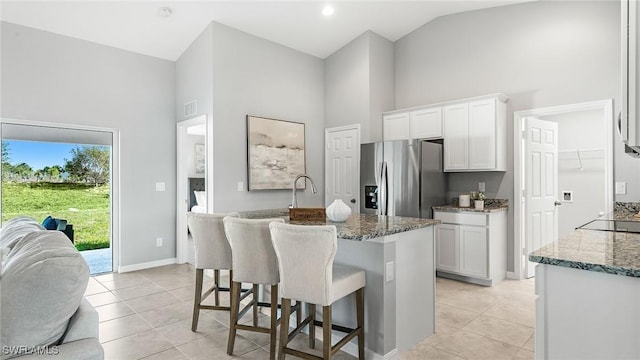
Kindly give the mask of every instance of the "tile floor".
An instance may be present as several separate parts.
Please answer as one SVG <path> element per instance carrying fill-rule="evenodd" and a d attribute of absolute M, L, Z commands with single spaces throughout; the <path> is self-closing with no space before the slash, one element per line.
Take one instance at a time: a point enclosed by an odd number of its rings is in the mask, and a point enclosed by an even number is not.
<path fill-rule="evenodd" d="M 100 338 L 107 360 L 156 359 L 268 359 L 268 335 L 241 331 L 238 335 L 233 358 L 226 354 L 229 317 L 228 313 L 219 311 L 202 311 L 197 332 L 190 332 L 195 272 L 191 265 L 171 265 L 162 267 L 121 274 L 112 273 L 91 277 L 86 293 L 86 298 L 98 311 L 100 318 Z M 436 318 L 437 334 L 427 339 L 409 351 L 400 355 L 403 359 L 533 359 L 534 299 L 533 281 L 504 281 L 497 286 L 488 288 L 437 278 Z M 298 335 L 293 346 L 306 350 L 306 339 Z M 355 359 L 347 354 L 340 353 L 336 359 Z M 261 322 L 267 325 L 268 318 L 261 314 Z M 223 294 L 221 302 L 227 303 L 228 297 Z M 316 349 L 321 348 L 321 342 L 316 342 Z M 244 319 L 250 321 L 248 314 Z"/>

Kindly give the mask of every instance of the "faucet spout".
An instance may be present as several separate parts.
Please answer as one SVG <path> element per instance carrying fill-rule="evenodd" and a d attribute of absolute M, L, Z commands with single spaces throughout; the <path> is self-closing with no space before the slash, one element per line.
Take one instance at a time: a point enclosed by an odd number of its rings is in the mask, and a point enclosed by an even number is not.
<path fill-rule="evenodd" d="M 298 207 L 297 202 L 297 190 L 296 186 L 297 182 L 300 178 L 305 178 L 309 180 L 311 184 L 313 194 L 317 193 L 317 189 L 311 177 L 305 174 L 300 174 L 298 175 L 297 175 L 293 182 L 292 193 L 292 199 L 291 208 L 296 208 Z"/>

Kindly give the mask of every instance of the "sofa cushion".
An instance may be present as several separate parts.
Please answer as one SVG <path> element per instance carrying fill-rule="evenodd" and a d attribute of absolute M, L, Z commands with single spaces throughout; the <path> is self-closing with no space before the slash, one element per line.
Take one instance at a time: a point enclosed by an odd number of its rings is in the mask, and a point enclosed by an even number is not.
<path fill-rule="evenodd" d="M 83 257 L 61 232 L 41 230 L 27 234 L 18 241 L 9 252 L 2 276 L 2 287 L 4 291 L 0 294 L 2 306 L 1 321 L 2 325 L 0 342 L 7 346 L 23 346 L 30 347 L 54 345 L 63 337 L 69 321 L 80 305 L 89 279 L 89 269 Z"/>
<path fill-rule="evenodd" d="M 6 222 L 0 231 L 0 248 L 4 247 L 11 249 L 21 238 L 30 233 L 36 231 L 45 230 L 35 219 L 28 217 L 22 216 L 13 218 Z"/>

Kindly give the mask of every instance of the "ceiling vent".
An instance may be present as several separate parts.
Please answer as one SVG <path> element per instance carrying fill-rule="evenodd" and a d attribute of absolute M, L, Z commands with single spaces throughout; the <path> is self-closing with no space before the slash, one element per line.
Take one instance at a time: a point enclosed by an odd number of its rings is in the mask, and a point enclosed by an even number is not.
<path fill-rule="evenodd" d="M 197 112 L 197 101 L 195 100 L 192 101 L 184 104 L 184 116 L 187 117 L 195 115 Z"/>

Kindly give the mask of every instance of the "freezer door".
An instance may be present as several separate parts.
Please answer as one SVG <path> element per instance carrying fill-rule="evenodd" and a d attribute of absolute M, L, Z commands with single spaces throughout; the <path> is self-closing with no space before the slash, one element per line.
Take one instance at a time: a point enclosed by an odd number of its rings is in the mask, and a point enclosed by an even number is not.
<path fill-rule="evenodd" d="M 414 217 L 420 217 L 420 168 L 421 160 L 420 141 L 416 140 L 401 140 L 403 141 L 384 142 L 384 159 L 387 166 L 388 211 L 386 215 Z"/>
<path fill-rule="evenodd" d="M 364 214 L 377 214 L 379 210 L 379 196 L 380 174 L 383 157 L 383 143 L 369 143 L 361 145 L 360 174 L 360 212 Z"/>

